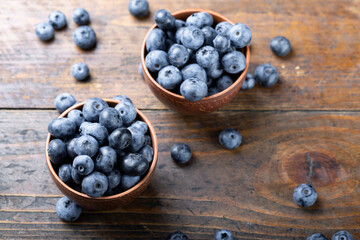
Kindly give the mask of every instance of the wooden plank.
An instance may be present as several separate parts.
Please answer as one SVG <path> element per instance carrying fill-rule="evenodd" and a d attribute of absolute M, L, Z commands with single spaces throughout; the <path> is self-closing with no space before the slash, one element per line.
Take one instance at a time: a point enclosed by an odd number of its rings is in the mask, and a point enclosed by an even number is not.
<path fill-rule="evenodd" d="M 359 140 L 357 136 L 360 131 L 360 112 L 266 112 L 251 111 L 235 112 L 227 112 L 221 111 L 202 117 L 184 117 L 169 111 L 144 111 L 155 127 L 159 141 L 159 162 L 153 179 L 148 189 L 132 205 L 106 212 L 85 212 L 77 223 L 63 224 L 55 214 L 55 204 L 61 194 L 52 181 L 46 168 L 44 156 L 44 148 L 48 122 L 58 114 L 54 111 L 36 110 L 0 110 L 0 208 L 0 237 L 13 238 L 52 238 L 102 237 L 132 239 L 160 239 L 177 230 L 185 231 L 191 239 L 211 239 L 216 230 L 223 228 L 229 228 L 238 239 L 301 239 L 315 232 L 322 232 L 330 236 L 339 229 L 346 229 L 354 234 L 355 239 L 360 237 L 360 208 L 358 197 L 360 193 L 358 188 L 359 176 L 358 166 L 360 157 Z M 300 183 L 309 181 L 310 177 L 318 192 L 320 201 L 311 209 L 300 209 L 293 203 L 292 196 L 293 189 Z M 239 149 L 232 151 L 224 150 L 218 143 L 218 133 L 225 127 L 236 127 L 243 135 L 243 144 Z M 195 152 L 191 164 L 182 167 L 174 164 L 169 155 L 170 147 L 177 142 L 187 142 Z"/>
<path fill-rule="evenodd" d="M 137 72 L 141 44 L 146 31 L 153 23 L 153 15 L 159 8 L 165 8 L 171 11 L 199 7 L 218 11 L 234 21 L 247 23 L 253 31 L 252 53 L 250 72 L 254 71 L 256 65 L 266 62 L 274 64 L 281 73 L 280 83 L 270 89 L 256 88 L 248 92 L 239 94 L 225 109 L 280 110 L 358 110 L 360 105 L 358 96 L 360 92 L 359 76 L 360 70 L 359 17 L 360 2 L 353 0 L 301 0 L 294 1 L 278 0 L 269 2 L 265 0 L 230 0 L 225 5 L 223 0 L 174 1 L 150 1 L 152 16 L 143 20 L 137 20 L 129 15 L 127 8 L 128 1 L 90 1 L 84 6 L 90 13 L 93 27 L 98 35 L 98 46 L 94 51 L 83 52 L 76 48 L 71 36 L 76 26 L 71 18 L 71 11 L 80 5 L 74 0 L 63 3 L 39 0 L 30 2 L 24 0 L 0 1 L 0 47 L 0 108 L 52 108 L 54 96 L 62 92 L 69 92 L 75 95 L 78 100 L 84 100 L 91 96 L 110 97 L 120 94 L 126 94 L 132 98 L 138 107 L 150 109 L 161 109 L 165 108 L 151 93 Z M 66 30 L 56 32 L 55 40 L 48 44 L 40 43 L 34 32 L 34 27 L 38 22 L 45 21 L 51 10 L 60 10 L 66 14 L 69 24 Z M 285 35 L 291 40 L 294 50 L 290 56 L 282 59 L 273 55 L 268 46 L 271 39 L 278 35 Z M 70 75 L 71 64 L 79 61 L 86 61 L 91 68 L 92 80 L 87 83 L 78 83 Z"/>

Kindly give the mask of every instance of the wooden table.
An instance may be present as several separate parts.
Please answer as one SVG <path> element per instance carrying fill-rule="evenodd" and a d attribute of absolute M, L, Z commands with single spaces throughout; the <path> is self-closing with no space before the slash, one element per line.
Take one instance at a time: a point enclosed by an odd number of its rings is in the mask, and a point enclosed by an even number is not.
<path fill-rule="evenodd" d="M 216 231 L 223 228 L 231 230 L 238 239 L 303 239 L 315 232 L 321 232 L 329 236 L 341 229 L 349 230 L 356 239 L 360 238 L 360 170 L 359 166 L 360 152 L 360 2 L 356 0 L 292 0 L 216 0 L 178 1 L 150 0 L 151 17 L 139 21 L 128 14 L 127 1 L 50 1 L 5 0 L 0 2 L 0 227 L 0 239 L 64 239 L 96 238 L 139 239 L 165 239 L 172 231 L 181 230 L 192 239 L 212 239 Z M 70 92 L 80 101 L 96 96 L 109 98 L 122 93 L 132 98 L 136 106 L 145 112 L 155 126 L 159 142 L 159 160 L 155 175 L 148 189 L 132 205 L 109 212 L 84 212 L 78 222 L 65 224 L 56 215 L 55 204 L 62 195 L 51 179 L 45 164 L 44 152 L 48 121 L 58 116 L 53 104 L 54 97 L 63 92 Z M 243 22 L 249 25 L 253 32 L 250 73 L 258 64 L 269 62 L 276 66 L 280 73 L 280 82 L 270 90 L 257 86 L 252 90 L 240 93 L 233 101 L 220 111 L 199 117 L 186 117 L 168 110 L 152 95 L 137 71 L 143 37 L 153 22 L 153 15 L 160 7 L 175 11 L 187 8 L 201 8 L 215 10 L 236 22 Z M 71 18 L 72 9 L 80 6 L 86 8 L 91 16 L 91 25 L 99 38 L 95 51 L 81 52 L 72 41 L 72 33 L 76 27 Z M 69 23 L 67 30 L 57 31 L 53 42 L 46 44 L 38 40 L 34 32 L 35 23 L 46 21 L 51 10 L 60 10 L 66 14 Z M 311 179 L 318 191 L 319 199 L 317 205 L 309 209 L 300 209 L 293 203 L 292 196 L 294 187 Z M 218 132 L 227 127 L 237 128 L 243 134 L 243 144 L 235 151 L 224 150 L 218 143 Z M 169 150 L 176 142 L 185 142 L 192 146 L 194 156 L 191 165 L 179 167 L 170 159 Z M 288 36 L 293 46 L 293 54 L 284 58 L 276 57 L 269 49 L 269 40 L 278 35 Z M 91 81 L 84 83 L 76 82 L 70 75 L 71 64 L 84 60 L 91 69 Z"/>

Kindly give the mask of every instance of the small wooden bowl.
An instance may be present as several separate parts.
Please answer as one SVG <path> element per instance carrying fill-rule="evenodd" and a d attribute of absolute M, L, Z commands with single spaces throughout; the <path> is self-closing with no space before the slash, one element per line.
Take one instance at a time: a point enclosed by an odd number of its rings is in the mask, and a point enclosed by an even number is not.
<path fill-rule="evenodd" d="M 59 178 L 49 157 L 47 151 L 49 143 L 53 137 L 49 134 L 48 134 L 45 151 L 46 155 L 46 163 L 49 170 L 51 176 L 53 180 L 62 193 L 84 208 L 90 210 L 106 210 L 113 209 L 124 206 L 130 203 L 138 197 L 146 188 L 149 184 L 154 172 L 157 163 L 158 151 L 158 144 L 156 134 L 154 129 L 151 123 L 147 117 L 141 112 L 137 109 L 137 119 L 144 121 L 148 125 L 150 134 L 152 141 L 152 146 L 154 151 L 154 155 L 153 160 L 146 175 L 142 179 L 139 183 L 130 189 L 126 191 L 116 195 L 94 198 L 88 196 L 71 188 Z M 68 109 L 59 116 L 59 118 L 66 117 L 69 112 L 74 109 L 77 109 L 81 110 L 85 102 L 77 104 Z M 104 99 L 110 107 L 115 107 L 119 102 L 118 100 L 110 99 Z"/>
<path fill-rule="evenodd" d="M 155 25 L 151 27 L 149 31 L 146 35 L 142 45 L 141 54 L 141 63 L 145 80 L 153 93 L 160 101 L 171 109 L 186 115 L 198 115 L 215 111 L 222 107 L 236 96 L 245 80 L 248 69 L 250 60 L 250 50 L 248 45 L 242 50 L 246 58 L 246 67 L 242 73 L 230 87 L 219 93 L 202 99 L 202 100 L 195 102 L 188 101 L 182 96 L 167 90 L 157 83 L 150 73 L 145 64 L 146 48 L 146 41 L 150 31 L 157 27 L 156 23 Z M 189 9 L 176 12 L 172 14 L 176 19 L 186 20 L 187 17 L 196 12 L 207 12 L 213 16 L 214 24 L 225 21 L 233 25 L 233 22 L 220 14 L 212 11 L 199 9 Z"/>

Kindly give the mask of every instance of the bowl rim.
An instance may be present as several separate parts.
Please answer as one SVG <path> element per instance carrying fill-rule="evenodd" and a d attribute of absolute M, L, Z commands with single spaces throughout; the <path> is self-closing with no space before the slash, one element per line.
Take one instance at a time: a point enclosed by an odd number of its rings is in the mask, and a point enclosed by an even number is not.
<path fill-rule="evenodd" d="M 145 36 L 142 44 L 141 51 L 141 63 L 144 74 L 150 79 L 154 85 L 162 91 L 174 98 L 184 101 L 188 101 L 182 95 L 174 93 L 166 89 L 159 84 L 152 76 L 145 64 L 146 41 L 150 32 L 158 26 L 155 23 L 148 31 Z M 246 64 L 245 68 L 236 80 L 231 86 L 224 90 L 216 94 L 209 96 L 207 96 L 197 102 L 205 101 L 214 100 L 231 91 L 236 88 L 237 84 L 241 83 L 242 79 L 247 72 L 250 64 L 250 48 L 247 44 L 245 48 L 241 48 L 246 50 L 245 56 Z M 212 15 L 222 19 L 232 25 L 235 24 L 231 20 L 219 13 L 209 10 L 197 8 L 192 9 L 188 9 L 177 11 L 170 14 L 174 16 L 181 14 L 188 13 L 191 14 L 198 12 L 206 12 Z"/>
<path fill-rule="evenodd" d="M 129 189 L 125 191 L 115 195 L 98 197 L 98 198 L 91 197 L 83 193 L 77 191 L 69 186 L 61 180 L 53 167 L 47 150 L 52 136 L 49 132 L 46 140 L 45 151 L 46 163 L 50 173 L 56 180 L 59 183 L 68 191 L 72 192 L 72 194 L 76 195 L 88 200 L 111 200 L 118 199 L 138 190 L 149 178 L 151 178 L 154 171 L 156 167 L 158 156 L 158 143 L 156 133 L 154 128 L 150 121 L 141 111 L 136 108 L 137 113 L 139 118 L 143 121 L 148 125 L 149 131 L 152 141 L 152 145 L 154 152 L 153 160 L 146 174 L 136 185 Z M 77 109 L 83 106 L 87 101 L 83 101 L 72 106 L 62 113 L 58 118 L 66 117 L 68 113 L 72 110 Z M 121 101 L 113 99 L 101 98 L 108 103 L 117 104 L 121 102 Z"/>

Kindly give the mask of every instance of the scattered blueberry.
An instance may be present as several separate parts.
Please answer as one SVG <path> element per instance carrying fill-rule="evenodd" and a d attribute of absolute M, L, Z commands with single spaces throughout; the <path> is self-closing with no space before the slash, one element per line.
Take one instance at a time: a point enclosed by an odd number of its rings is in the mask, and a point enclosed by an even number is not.
<path fill-rule="evenodd" d="M 143 175 L 147 171 L 149 167 L 149 163 L 145 157 L 141 154 L 135 153 L 131 153 L 127 155 L 120 162 L 120 166 L 122 170 L 126 175 L 135 176 L 139 176 Z"/>
<path fill-rule="evenodd" d="M 187 48 L 191 48 L 189 49 L 195 50 L 199 49 L 203 44 L 205 39 L 204 36 L 203 32 L 198 28 L 194 26 L 187 26 L 183 31 L 181 37 L 181 43 Z"/>
<path fill-rule="evenodd" d="M 275 54 L 282 57 L 282 56 L 286 56 L 291 50 L 291 45 L 289 40 L 285 37 L 281 36 L 276 36 L 278 37 L 273 38 L 270 43 L 270 48 L 273 52 Z"/>
<path fill-rule="evenodd" d="M 206 82 L 207 75 L 205 69 L 200 66 L 199 65 L 194 63 L 195 64 L 190 64 L 184 67 L 181 71 L 184 80 L 186 80 L 192 78 L 196 78 L 204 82 Z"/>
<path fill-rule="evenodd" d="M 252 37 L 252 33 L 249 27 L 246 25 L 242 23 L 237 23 L 233 25 L 228 29 L 227 35 L 229 38 L 233 46 L 237 48 L 242 48 L 250 44 Z"/>
<path fill-rule="evenodd" d="M 146 40 L 146 50 L 149 52 L 156 50 L 165 50 L 166 48 L 166 37 L 164 31 L 158 28 L 154 28 L 156 29 L 151 30 Z"/>
<path fill-rule="evenodd" d="M 58 118 L 51 121 L 48 126 L 48 130 L 51 135 L 56 138 L 64 138 L 70 136 L 74 134 L 76 130 L 76 126 L 75 122 L 67 118 Z"/>
<path fill-rule="evenodd" d="M 310 236 L 306 238 L 308 239 L 306 240 L 329 240 L 327 237 L 320 233 L 315 233 Z"/>
<path fill-rule="evenodd" d="M 60 113 L 64 112 L 64 111 L 72 106 L 76 103 L 76 100 L 74 96 L 68 93 L 60 93 L 55 99 L 54 104 L 56 108 Z"/>
<path fill-rule="evenodd" d="M 275 67 L 273 65 L 269 64 L 262 64 L 258 66 L 257 67 L 255 71 L 255 78 L 256 82 L 262 86 L 267 87 L 272 87 L 277 82 L 279 78 L 279 74 Z"/>
<path fill-rule="evenodd" d="M 75 79 L 79 81 L 83 81 L 87 79 L 89 77 L 90 73 L 89 67 L 85 63 L 81 62 L 73 64 L 71 71 L 72 75 Z"/>
<path fill-rule="evenodd" d="M 213 41 L 217 35 L 216 31 L 211 27 L 209 26 L 205 26 L 201 29 L 204 35 L 204 45 L 213 45 Z"/>
<path fill-rule="evenodd" d="M 89 196 L 95 198 L 100 197 L 104 195 L 108 188 L 108 180 L 106 176 L 102 173 L 98 172 L 94 172 L 89 175 L 85 177 L 84 178 L 81 184 L 82 188 L 82 191 Z"/>
<path fill-rule="evenodd" d="M 171 156 L 173 160 L 177 163 L 183 164 L 188 162 L 191 159 L 192 155 L 192 151 L 189 145 L 188 145 L 184 143 L 176 143 L 178 144 L 174 144 L 171 149 Z"/>
<path fill-rule="evenodd" d="M 293 198 L 296 204 L 301 207 L 308 207 L 313 206 L 317 199 L 317 193 L 314 187 L 308 184 L 303 184 L 305 183 L 301 184 L 295 189 L 293 194 Z"/>
<path fill-rule="evenodd" d="M 79 175 L 81 175 L 85 176 L 89 174 L 93 171 L 94 167 L 94 163 L 92 159 L 89 156 L 85 155 L 78 155 L 73 161 L 73 162 L 72 166 Z"/>
<path fill-rule="evenodd" d="M 63 164 L 59 167 L 58 174 L 59 178 L 64 182 L 68 184 L 71 183 L 72 179 L 71 175 L 71 171 L 72 167 L 71 164 L 67 163 L 64 164 Z"/>
<path fill-rule="evenodd" d="M 153 148 L 149 145 L 145 145 L 139 152 L 141 154 L 146 158 L 149 163 L 151 163 L 153 159 L 154 153 L 154 152 Z"/>
<path fill-rule="evenodd" d="M 85 135 L 76 139 L 75 143 L 74 144 L 74 150 L 77 155 L 87 155 L 91 157 L 95 156 L 99 148 L 99 145 L 96 139 L 89 135 Z"/>
<path fill-rule="evenodd" d="M 337 232 L 333 235 L 331 240 L 354 240 L 353 236 L 348 232 L 346 231 L 339 231 Z"/>
<path fill-rule="evenodd" d="M 159 28 L 163 30 L 173 30 L 176 28 L 175 23 L 175 19 L 169 12 L 164 9 L 161 9 L 156 12 L 154 16 L 154 19 Z"/>
<path fill-rule="evenodd" d="M 81 124 L 85 121 L 85 119 L 83 115 L 82 111 L 81 111 L 77 109 L 75 109 L 71 110 L 67 115 L 67 118 L 75 122 L 77 128 L 79 128 Z"/>
<path fill-rule="evenodd" d="M 196 60 L 198 64 L 199 65 L 204 68 L 208 68 L 215 64 L 219 62 L 219 54 L 217 50 L 214 47 L 210 46 L 204 46 L 197 51 L 196 56 Z"/>
<path fill-rule="evenodd" d="M 111 172 L 114 168 L 117 163 L 117 155 L 114 149 L 108 146 L 105 146 L 100 148 L 96 157 L 95 162 L 95 169 L 102 172 L 107 173 Z"/>
<path fill-rule="evenodd" d="M 74 41 L 76 45 L 80 48 L 84 50 L 88 50 L 93 48 L 95 46 L 96 42 L 96 35 L 93 29 L 88 26 L 80 26 L 74 31 L 73 36 Z"/>
<path fill-rule="evenodd" d="M 69 197 L 63 196 L 65 197 L 60 198 L 57 203 L 56 206 L 56 211 L 57 213 L 60 218 L 61 219 L 68 222 L 72 222 L 77 220 L 80 216 L 82 212 L 82 208 L 68 198 Z"/>
<path fill-rule="evenodd" d="M 236 129 L 232 128 L 230 128 L 223 130 L 219 135 L 219 141 L 221 145 L 230 150 L 238 148 L 242 142 L 242 136 Z"/>
<path fill-rule="evenodd" d="M 227 75 L 224 75 L 218 79 L 216 85 L 217 83 L 217 87 L 222 91 L 226 89 L 232 85 L 233 83 L 233 81 L 231 77 Z"/>
<path fill-rule="evenodd" d="M 122 150 L 126 148 L 130 145 L 132 141 L 132 137 L 131 133 L 128 129 L 124 128 L 117 128 L 119 129 L 115 129 L 109 136 L 109 140 L 108 138 L 109 144 L 109 146 L 115 149 L 116 150 Z"/>
<path fill-rule="evenodd" d="M 181 84 L 180 89 L 181 95 L 185 97 L 185 99 L 189 100 L 190 101 L 198 101 L 204 98 L 207 94 L 208 89 L 206 84 L 204 81 L 200 80 L 197 78 L 190 78 L 186 80 Z"/>
<path fill-rule="evenodd" d="M 136 176 L 122 175 L 121 178 L 120 185 L 121 189 L 125 191 L 131 188 L 137 184 L 141 179 L 141 177 L 140 176 Z"/>
<path fill-rule="evenodd" d="M 122 119 L 119 112 L 114 108 L 108 107 L 110 108 L 106 108 L 100 113 L 99 118 L 99 123 L 103 126 L 108 130 L 108 133 L 110 133 L 114 130 L 118 128 L 122 127 L 123 123 Z"/>
<path fill-rule="evenodd" d="M 221 35 L 226 36 L 228 31 L 231 26 L 231 24 L 227 22 L 221 22 L 217 24 L 215 28 L 216 33 L 219 35 Z"/>
<path fill-rule="evenodd" d="M 189 58 L 189 53 L 186 48 L 182 45 L 178 44 L 175 44 L 171 46 L 168 52 L 169 62 L 174 66 L 178 68 L 183 66 L 188 62 Z"/>
<path fill-rule="evenodd" d="M 49 18 L 49 24 L 53 26 L 54 29 L 59 30 L 63 28 L 67 25 L 66 17 L 65 17 L 64 13 L 63 13 L 59 11 L 54 11 L 50 13 Z"/>
<path fill-rule="evenodd" d="M 235 74 L 239 73 L 245 69 L 246 65 L 246 61 L 245 57 L 242 52 L 236 51 L 232 51 L 234 52 L 230 52 L 223 56 L 221 62 L 224 68 L 224 71 L 231 74 Z"/>
<path fill-rule="evenodd" d="M 250 73 L 247 73 L 246 78 L 241 87 L 241 90 L 248 90 L 252 89 L 255 85 L 255 80 L 254 76 Z"/>
<path fill-rule="evenodd" d="M 169 235 L 168 240 L 188 240 L 188 237 L 183 233 L 179 231 L 176 231 Z"/>
<path fill-rule="evenodd" d="M 83 107 L 83 114 L 86 120 L 92 122 L 98 122 L 100 113 L 106 108 L 108 108 L 108 104 L 102 99 L 95 97 L 87 100 Z"/>
<path fill-rule="evenodd" d="M 228 51 L 230 48 L 231 44 L 229 39 L 225 36 L 221 35 L 218 35 L 214 38 L 213 43 L 213 44 L 216 50 L 221 54 L 228 52 Z"/>
<path fill-rule="evenodd" d="M 161 50 L 154 50 L 147 54 L 147 55 L 145 58 L 145 63 L 147 68 L 152 72 L 157 72 L 159 71 L 166 66 L 169 65 L 168 58 L 168 54 L 165 52 Z"/>
<path fill-rule="evenodd" d="M 107 175 L 108 183 L 108 188 L 113 189 L 118 186 L 121 180 L 121 174 L 119 170 L 115 169 L 113 170 Z"/>
<path fill-rule="evenodd" d="M 230 231 L 226 229 L 222 229 L 222 230 L 217 231 L 215 235 L 215 240 L 232 240 L 234 239 L 232 234 L 231 231 Z"/>
<path fill-rule="evenodd" d="M 128 8 L 131 14 L 136 17 L 143 17 L 147 15 L 148 15 L 149 11 L 149 3 L 146 1 L 148 0 L 130 0 L 129 5 L 128 3 Z"/>
<path fill-rule="evenodd" d="M 119 113 L 123 121 L 123 124 L 127 126 L 129 126 L 135 119 L 137 115 L 137 111 L 135 107 L 131 103 L 127 102 L 119 102 L 115 107 L 115 108 Z"/>
<path fill-rule="evenodd" d="M 45 23 L 43 22 L 38 24 L 37 24 L 35 28 L 35 32 L 38 38 L 42 41 L 48 41 L 52 39 L 53 39 L 54 35 L 54 29 L 49 23 Z"/>
<path fill-rule="evenodd" d="M 51 140 L 48 147 L 47 152 L 52 163 L 57 164 L 62 164 L 65 160 L 67 156 L 67 149 L 66 145 L 62 140 L 58 139 L 54 139 L 52 140 Z"/>
<path fill-rule="evenodd" d="M 85 9 L 81 8 L 75 8 L 72 14 L 73 19 L 76 24 L 80 26 L 81 25 L 86 25 L 90 23 L 90 18 L 89 14 Z"/>
<path fill-rule="evenodd" d="M 156 80 L 161 86 L 168 90 L 172 90 L 178 87 L 179 87 L 182 82 L 182 75 L 180 71 L 177 67 L 169 65 L 165 67 L 159 71 L 158 76 Z"/>

